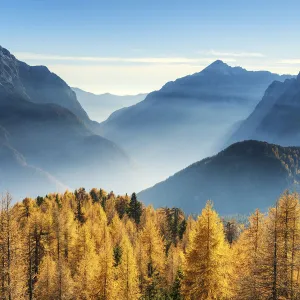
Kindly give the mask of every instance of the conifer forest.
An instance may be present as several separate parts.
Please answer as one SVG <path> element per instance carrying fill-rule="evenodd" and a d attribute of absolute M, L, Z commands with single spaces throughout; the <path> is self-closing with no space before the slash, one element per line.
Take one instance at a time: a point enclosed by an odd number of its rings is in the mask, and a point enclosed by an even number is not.
<path fill-rule="evenodd" d="M 137 198 L 136 194 L 120 196 L 93 188 L 89 193 L 82 187 L 73 193 L 68 191 L 63 194 L 51 194 L 34 199 L 28 198 L 14 205 L 9 193 L 2 195 L 0 218 L 0 291 L 1 299 L 118 299 L 122 300 L 147 299 L 191 299 L 300 299 L 300 206 L 298 194 L 285 192 L 265 214 L 256 209 L 247 221 L 237 218 L 223 218 L 214 210 L 213 203 L 209 200 L 199 216 L 186 216 L 179 208 L 163 208 L 155 209 L 151 206 L 146 207 Z"/>

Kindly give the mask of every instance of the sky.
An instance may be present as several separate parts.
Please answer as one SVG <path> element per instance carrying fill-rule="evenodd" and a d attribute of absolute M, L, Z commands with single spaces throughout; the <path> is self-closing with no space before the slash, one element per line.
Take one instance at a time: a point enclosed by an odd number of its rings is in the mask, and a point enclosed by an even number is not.
<path fill-rule="evenodd" d="M 44 65 L 64 79 L 71 86 L 75 86 L 94 93 L 134 94 L 149 92 L 158 89 L 167 82 L 186 75 L 198 72 L 215 60 L 220 59 L 232 66 L 241 66 L 250 70 L 267 70 L 282 74 L 298 74 L 300 70 L 300 1 L 256 0 L 247 1 L 235 0 L 204 1 L 200 0 L 171 1 L 167 0 L 48 0 L 14 0 L 4 1 L 0 0 L 0 45 L 7 49 L 19 59 L 31 65 Z"/>

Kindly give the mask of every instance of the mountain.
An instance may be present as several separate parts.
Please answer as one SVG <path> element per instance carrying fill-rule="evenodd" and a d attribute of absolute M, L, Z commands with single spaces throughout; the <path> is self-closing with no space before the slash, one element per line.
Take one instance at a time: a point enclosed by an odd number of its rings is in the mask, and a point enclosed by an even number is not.
<path fill-rule="evenodd" d="M 166 206 L 170 205 L 182 208 L 188 213 L 195 213 L 199 212 L 209 198 L 213 201 L 216 208 L 221 214 L 248 213 L 258 208 L 265 211 L 286 188 L 299 189 L 300 177 L 299 173 L 300 157 L 300 147 L 284 147 L 259 141 L 249 140 L 250 141 L 239 142 L 230 146 L 216 155 L 202 160 L 191 165 L 164 181 L 150 188 L 143 191 L 138 194 L 139 199 L 148 203 L 154 202 L 154 206 Z"/>
<path fill-rule="evenodd" d="M 283 145 L 291 145 L 300 146 L 300 123 L 299 119 L 300 107 L 300 73 L 296 78 L 288 79 L 283 82 L 274 81 L 266 91 L 264 96 L 247 119 L 243 122 L 230 139 L 230 141 L 236 141 L 251 138 L 262 140 Z"/>
<path fill-rule="evenodd" d="M 30 191 L 35 191 L 38 183 L 43 193 L 51 191 L 53 184 L 62 186 L 76 187 L 79 183 L 88 187 L 101 181 L 111 186 L 111 178 L 117 179 L 119 174 L 123 174 L 131 163 L 126 153 L 114 143 L 94 133 L 90 127 L 92 123 L 78 102 L 75 94 L 57 75 L 50 73 L 46 67 L 31 67 L 19 61 L 7 50 L 1 47 L 0 52 L 0 158 L 2 164 L 0 168 L 1 189 L 10 188 L 14 195 L 30 195 Z"/>
<path fill-rule="evenodd" d="M 159 90 L 149 94 L 144 101 L 113 114 L 104 122 L 100 124 L 102 135 L 119 144 L 140 163 L 145 166 L 150 166 L 146 175 L 155 174 L 156 181 L 158 173 L 161 179 L 169 174 L 219 150 L 225 136 L 233 127 L 236 122 L 247 117 L 262 97 L 266 89 L 274 80 L 282 81 L 291 76 L 282 76 L 264 71 L 248 71 L 240 67 L 232 67 L 219 60 L 210 65 L 201 72 L 181 78 L 166 84 Z"/>
<path fill-rule="evenodd" d="M 74 87 L 73 90 L 76 94 L 77 98 L 82 106 L 87 112 L 90 118 L 99 122 L 106 120 L 109 116 L 111 114 L 115 111 L 120 109 L 126 107 L 133 105 L 145 99 L 148 94 L 127 95 L 121 96 L 108 93 L 102 94 L 94 94 Z"/>

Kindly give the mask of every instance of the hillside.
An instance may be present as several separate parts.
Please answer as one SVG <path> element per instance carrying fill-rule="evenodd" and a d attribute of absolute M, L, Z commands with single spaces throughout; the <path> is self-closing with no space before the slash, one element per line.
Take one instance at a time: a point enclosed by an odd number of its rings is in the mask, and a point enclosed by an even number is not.
<path fill-rule="evenodd" d="M 251 140 L 237 143 L 230 146 L 216 155 L 195 163 L 164 181 L 139 193 L 138 196 L 147 203 L 154 202 L 155 206 L 173 205 L 181 208 L 190 213 L 199 211 L 200 209 L 208 199 L 213 199 L 215 206 L 221 214 L 243 213 L 247 213 L 257 208 L 265 210 L 272 204 L 273 199 L 275 199 L 287 188 L 297 189 L 300 182 L 299 170 L 300 156 L 300 148 L 290 147 L 283 147 L 276 145 Z"/>
<path fill-rule="evenodd" d="M 102 94 L 94 94 L 75 87 L 74 86 L 73 90 L 76 94 L 78 100 L 83 107 L 87 112 L 90 118 L 98 122 L 101 122 L 107 119 L 113 112 L 122 108 L 130 106 L 135 104 L 145 99 L 148 94 L 126 95 L 121 96 L 108 93 Z"/>

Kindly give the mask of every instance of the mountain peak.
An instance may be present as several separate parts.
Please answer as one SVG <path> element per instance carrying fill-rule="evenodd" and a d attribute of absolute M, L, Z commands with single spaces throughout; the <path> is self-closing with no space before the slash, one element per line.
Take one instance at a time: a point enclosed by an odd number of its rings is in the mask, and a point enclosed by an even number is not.
<path fill-rule="evenodd" d="M 221 60 L 217 60 L 215 61 L 206 67 L 203 71 L 216 72 L 220 72 L 226 74 L 233 68 L 231 67 L 225 63 Z"/>
<path fill-rule="evenodd" d="M 229 66 L 221 60 L 217 59 L 219 60 L 217 60 L 210 64 L 212 65 L 210 66 L 215 65 L 224 65 Z"/>
<path fill-rule="evenodd" d="M 225 63 L 221 60 L 217 60 L 215 61 L 206 67 L 208 68 L 212 68 L 225 67 L 231 67 Z"/>

